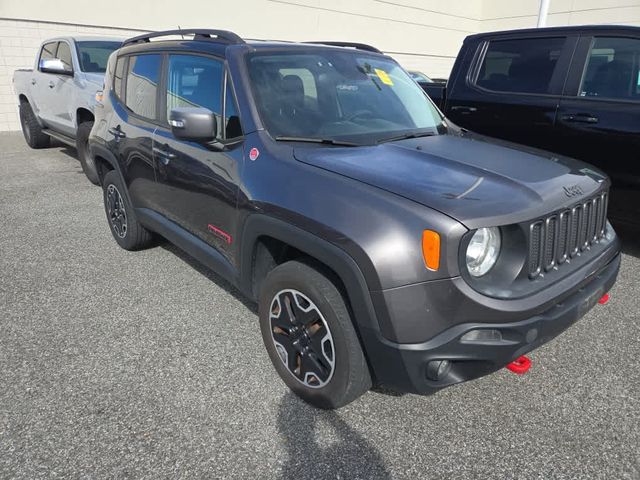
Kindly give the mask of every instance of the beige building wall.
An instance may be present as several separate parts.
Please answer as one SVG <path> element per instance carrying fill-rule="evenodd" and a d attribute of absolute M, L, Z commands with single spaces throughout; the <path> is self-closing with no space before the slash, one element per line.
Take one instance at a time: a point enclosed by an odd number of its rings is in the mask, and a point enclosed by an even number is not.
<path fill-rule="evenodd" d="M 294 40 L 338 40 L 370 43 L 396 58 L 405 68 L 419 70 L 433 77 L 447 77 L 463 40 L 468 35 L 482 31 L 536 26 L 539 0 L 323 0 L 239 0 L 229 3 L 212 0 L 188 0 L 178 3 L 173 0 L 113 0 L 106 9 L 97 1 L 57 0 L 0 0 L 0 131 L 19 129 L 16 97 L 12 89 L 12 75 L 16 68 L 32 68 L 40 42 L 56 35 L 105 35 L 124 38 L 146 30 L 198 27 L 221 28 L 232 30 L 246 38 Z M 595 23 L 620 23 L 640 25 L 640 0 L 551 0 L 548 25 Z"/>
<path fill-rule="evenodd" d="M 588 24 L 618 24 L 640 26 L 640 0 L 550 0 L 549 14 L 547 20 L 547 26 L 583 25 Z M 536 27 L 539 8 L 539 0 L 485 0 L 482 7 L 481 31 L 505 30 Z"/>

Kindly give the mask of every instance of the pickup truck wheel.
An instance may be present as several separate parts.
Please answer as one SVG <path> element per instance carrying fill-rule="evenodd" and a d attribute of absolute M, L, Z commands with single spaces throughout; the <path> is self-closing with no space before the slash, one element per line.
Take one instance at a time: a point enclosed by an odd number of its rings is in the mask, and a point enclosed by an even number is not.
<path fill-rule="evenodd" d="M 93 121 L 88 121 L 80 124 L 77 131 L 77 138 L 76 143 L 78 156 L 84 173 L 89 180 L 91 182 L 95 185 L 100 185 L 99 177 L 96 165 L 90 154 L 88 140 L 92 128 L 94 123 Z"/>
<path fill-rule="evenodd" d="M 367 364 L 343 297 L 329 278 L 307 264 L 296 261 L 289 261 L 273 269 L 264 281 L 259 300 L 259 317 L 263 340 L 274 367 L 287 386 L 305 401 L 319 408 L 338 408 L 351 402 L 371 388 L 371 379 Z"/>
<path fill-rule="evenodd" d="M 115 240 L 123 249 L 130 250 L 138 250 L 146 247 L 152 242 L 152 234 L 138 222 L 132 206 L 124 194 L 125 189 L 117 172 L 112 170 L 105 175 L 103 183 L 104 204 L 106 214 L 110 229 Z"/>
<path fill-rule="evenodd" d="M 50 144 L 50 137 L 41 131 L 42 129 L 39 124 L 30 104 L 26 102 L 22 102 L 19 107 L 19 112 L 22 130 L 26 142 L 31 148 L 36 149 L 48 147 Z"/>

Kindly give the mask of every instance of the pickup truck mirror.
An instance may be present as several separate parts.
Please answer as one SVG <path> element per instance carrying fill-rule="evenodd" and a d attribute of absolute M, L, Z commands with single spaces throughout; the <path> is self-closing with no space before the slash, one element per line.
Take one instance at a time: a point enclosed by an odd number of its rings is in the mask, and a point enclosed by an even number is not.
<path fill-rule="evenodd" d="M 208 142 L 215 139 L 217 131 L 217 125 L 216 118 L 213 112 L 205 108 L 183 107 L 171 109 L 169 121 L 173 135 L 179 139 L 200 142 Z"/>
<path fill-rule="evenodd" d="M 40 61 L 39 67 L 41 72 L 50 73 L 64 75 L 68 75 L 73 76 L 73 70 L 71 66 L 65 64 L 62 60 L 58 59 L 44 59 Z"/>

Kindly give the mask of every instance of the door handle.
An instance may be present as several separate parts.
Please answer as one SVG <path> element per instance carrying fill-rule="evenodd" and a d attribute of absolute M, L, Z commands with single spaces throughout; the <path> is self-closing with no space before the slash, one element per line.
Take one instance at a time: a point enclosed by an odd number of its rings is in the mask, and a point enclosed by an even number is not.
<path fill-rule="evenodd" d="M 118 126 L 109 128 L 108 133 L 112 134 L 117 139 L 126 137 L 126 134 L 121 130 L 119 124 Z"/>
<path fill-rule="evenodd" d="M 32 78 L 31 80 L 31 84 L 34 85 L 36 85 L 37 82 L 35 78 Z"/>
<path fill-rule="evenodd" d="M 477 107 L 468 106 L 464 106 L 458 105 L 460 106 L 452 106 L 450 110 L 455 111 L 465 114 L 466 113 L 472 113 L 477 111 Z"/>
<path fill-rule="evenodd" d="M 50 87 L 48 88 L 53 88 L 55 87 L 55 83 L 52 81 L 50 81 L 48 85 Z"/>
<path fill-rule="evenodd" d="M 157 147 L 153 147 L 153 153 L 158 156 L 160 160 L 163 165 L 168 165 L 168 164 L 172 159 L 177 158 L 175 154 L 166 150 L 162 148 Z"/>
<path fill-rule="evenodd" d="M 568 122 L 574 122 L 589 123 L 593 124 L 598 123 L 599 118 L 590 114 L 568 114 L 561 117 L 562 120 Z"/>

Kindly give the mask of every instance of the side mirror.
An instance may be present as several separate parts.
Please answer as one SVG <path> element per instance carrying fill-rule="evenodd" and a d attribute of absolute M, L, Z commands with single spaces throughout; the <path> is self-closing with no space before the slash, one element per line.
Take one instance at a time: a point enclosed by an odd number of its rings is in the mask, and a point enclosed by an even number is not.
<path fill-rule="evenodd" d="M 171 110 L 169 118 L 169 122 L 173 134 L 177 139 L 188 140 L 199 142 L 208 142 L 216 139 L 217 129 L 216 119 L 214 113 L 205 108 L 179 107 Z"/>
<path fill-rule="evenodd" d="M 64 75 L 73 75 L 73 69 L 69 66 L 65 64 L 62 60 L 58 59 L 44 59 L 40 61 L 39 67 L 41 71 L 46 73 L 50 73 Z"/>

